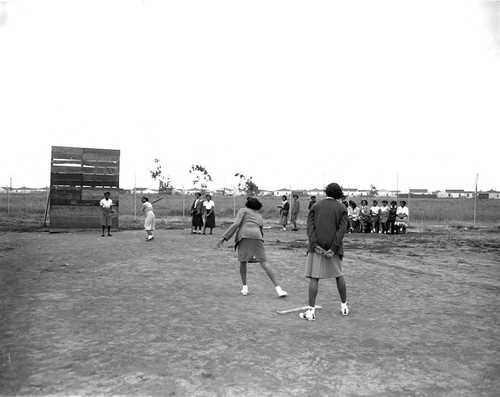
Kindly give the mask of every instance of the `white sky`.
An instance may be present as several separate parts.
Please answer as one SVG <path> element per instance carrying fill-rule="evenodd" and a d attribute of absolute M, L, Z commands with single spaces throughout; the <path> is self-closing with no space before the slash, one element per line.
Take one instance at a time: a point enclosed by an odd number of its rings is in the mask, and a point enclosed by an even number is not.
<path fill-rule="evenodd" d="M 495 54 L 494 35 L 485 9 L 473 0 L 365 1 L 206 1 L 123 0 L 115 1 L 18 1 L 3 2 L 3 18 L 0 14 L 0 185 L 7 186 L 12 176 L 13 186 L 43 187 L 49 185 L 51 146 L 89 147 L 121 150 L 120 187 L 157 187 L 148 172 L 159 157 L 165 174 L 170 176 L 175 187 L 193 187 L 188 170 L 192 164 L 203 164 L 215 180 L 211 188 L 232 187 L 236 171 L 252 177 L 260 188 L 319 188 L 334 180 L 345 187 L 390 189 L 425 188 L 430 190 L 473 189 L 475 176 L 479 173 L 479 190 L 500 189 L 497 136 L 500 130 L 500 56 Z"/>

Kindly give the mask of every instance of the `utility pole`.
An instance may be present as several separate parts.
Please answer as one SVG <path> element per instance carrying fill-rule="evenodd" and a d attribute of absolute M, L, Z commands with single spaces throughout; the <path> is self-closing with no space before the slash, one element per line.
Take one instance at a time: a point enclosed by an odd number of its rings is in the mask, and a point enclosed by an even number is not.
<path fill-rule="evenodd" d="M 134 177 L 134 220 L 137 220 L 137 196 L 136 179 L 136 174 Z"/>
<path fill-rule="evenodd" d="M 12 177 L 10 177 L 10 184 L 8 192 L 8 213 L 10 216 L 10 205 L 11 199 L 12 183 Z"/>
<path fill-rule="evenodd" d="M 474 229 L 476 224 L 476 219 L 477 201 L 477 190 L 478 178 L 478 174 L 476 174 L 475 183 L 474 203 L 474 207 L 473 224 Z"/>

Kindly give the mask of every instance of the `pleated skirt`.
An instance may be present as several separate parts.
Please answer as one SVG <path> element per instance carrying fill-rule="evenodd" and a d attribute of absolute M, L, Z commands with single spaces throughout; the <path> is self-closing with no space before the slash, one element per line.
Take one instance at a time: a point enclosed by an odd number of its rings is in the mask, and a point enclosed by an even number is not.
<path fill-rule="evenodd" d="M 329 278 L 334 278 L 338 277 L 343 276 L 340 257 L 337 255 L 335 255 L 331 258 L 327 258 L 323 255 L 318 254 L 315 252 L 308 252 L 307 259 L 305 271 L 305 277 L 322 279 Z"/>

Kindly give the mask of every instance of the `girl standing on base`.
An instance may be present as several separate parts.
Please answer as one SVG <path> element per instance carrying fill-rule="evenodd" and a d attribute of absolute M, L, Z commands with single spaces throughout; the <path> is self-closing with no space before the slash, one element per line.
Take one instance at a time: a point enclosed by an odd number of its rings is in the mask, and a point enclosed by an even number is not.
<path fill-rule="evenodd" d="M 147 197 L 143 196 L 141 199 L 142 204 L 143 203 L 142 207 L 142 211 L 145 212 L 146 217 L 144 227 L 147 234 L 147 236 L 146 241 L 150 241 L 154 239 L 153 231 L 155 231 L 155 214 L 154 214 L 152 205 Z"/>
<path fill-rule="evenodd" d="M 320 279 L 335 278 L 341 301 L 341 314 L 346 315 L 350 312 L 347 304 L 346 287 L 341 265 L 344 253 L 342 242 L 347 229 L 348 217 L 346 208 L 338 199 L 342 199 L 343 193 L 339 185 L 335 183 L 331 183 L 325 188 L 326 198 L 313 206 L 308 214 L 307 225 L 307 231 L 309 242 L 305 276 L 310 279 L 309 288 L 309 307 L 307 311 L 299 314 L 300 318 L 311 321 L 315 321 L 315 307 Z"/>
<path fill-rule="evenodd" d="M 260 262 L 261 266 L 264 270 L 274 285 L 277 293 L 281 297 L 287 296 L 287 292 L 283 291 L 277 282 L 273 271 L 267 262 L 262 229 L 263 227 L 263 221 L 262 217 L 258 211 L 262 208 L 261 202 L 256 198 L 252 197 L 248 197 L 244 208 L 239 210 L 233 223 L 223 235 L 217 245 L 220 249 L 226 240 L 227 242 L 236 232 L 235 241 L 235 249 L 238 248 L 238 259 L 240 263 L 240 273 L 243 286 L 241 292 L 245 296 L 249 294 L 246 277 L 247 271 L 247 262 Z"/>
<path fill-rule="evenodd" d="M 110 192 L 104 192 L 104 198 L 100 200 L 101 220 L 102 234 L 101 238 L 105 236 L 105 230 L 107 227 L 108 236 L 111 236 L 112 216 L 114 212 L 112 208 L 113 208 L 113 203 L 110 197 Z"/>

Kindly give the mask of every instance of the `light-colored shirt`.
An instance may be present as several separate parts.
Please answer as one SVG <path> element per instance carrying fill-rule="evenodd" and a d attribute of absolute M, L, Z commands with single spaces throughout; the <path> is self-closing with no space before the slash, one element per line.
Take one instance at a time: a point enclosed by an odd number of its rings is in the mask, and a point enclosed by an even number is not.
<path fill-rule="evenodd" d="M 104 198 L 100 200 L 100 206 L 103 208 L 111 208 L 113 204 L 112 200 Z"/>
<path fill-rule="evenodd" d="M 205 201 L 204 201 L 203 205 L 208 211 L 215 207 L 215 204 L 213 200 L 207 200 Z"/>
<path fill-rule="evenodd" d="M 397 215 L 402 214 L 403 214 L 407 216 L 409 216 L 409 210 L 407 206 L 403 207 L 399 206 L 397 209 Z"/>
<path fill-rule="evenodd" d="M 145 212 L 153 211 L 153 207 L 151 203 L 149 202 L 144 202 L 142 206 L 142 210 Z"/>

